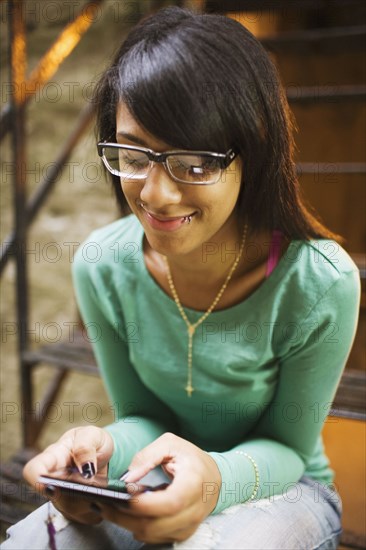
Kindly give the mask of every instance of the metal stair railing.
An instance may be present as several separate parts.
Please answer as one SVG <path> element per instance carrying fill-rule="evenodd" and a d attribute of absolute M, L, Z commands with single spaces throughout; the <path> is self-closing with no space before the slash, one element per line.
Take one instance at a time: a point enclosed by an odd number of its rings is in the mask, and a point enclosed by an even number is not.
<path fill-rule="evenodd" d="M 15 216 L 14 230 L 3 244 L 0 266 L 2 271 L 12 254 L 16 263 L 16 283 L 18 338 L 18 351 L 20 366 L 21 398 L 25 411 L 31 411 L 32 403 L 32 366 L 23 357 L 29 347 L 28 336 L 28 298 L 26 253 L 27 247 L 27 229 L 53 187 L 62 168 L 65 164 L 76 144 L 93 118 L 93 105 L 87 105 L 82 112 L 74 130 L 69 137 L 54 164 L 53 169 L 42 182 L 28 204 L 26 200 L 26 148 L 25 127 L 26 105 L 38 89 L 43 86 L 54 73 L 62 62 L 72 51 L 83 35 L 91 25 L 103 0 L 89 1 L 85 3 L 81 11 L 72 22 L 68 24 L 56 41 L 40 61 L 28 80 L 26 78 L 26 42 L 23 0 L 8 0 L 9 34 L 9 55 L 11 102 L 3 111 L 2 118 L 3 137 L 8 130 L 12 133 L 13 183 L 14 195 L 13 200 Z M 30 446 L 34 443 L 39 432 L 33 424 L 32 415 L 26 412 L 23 427 L 23 446 Z"/>

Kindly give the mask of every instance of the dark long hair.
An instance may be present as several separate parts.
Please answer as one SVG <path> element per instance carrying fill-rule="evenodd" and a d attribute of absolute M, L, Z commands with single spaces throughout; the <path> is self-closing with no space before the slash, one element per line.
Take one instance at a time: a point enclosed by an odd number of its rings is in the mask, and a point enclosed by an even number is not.
<path fill-rule="evenodd" d="M 105 71 L 96 87 L 94 96 L 97 112 L 97 132 L 100 140 L 109 139 L 116 131 L 116 109 L 119 102 L 124 102 L 137 122 L 155 137 L 176 148 L 225 152 L 231 147 L 238 148 L 243 167 L 242 183 L 238 203 L 240 214 L 247 220 L 252 231 L 279 229 L 290 239 L 330 238 L 342 242 L 342 237 L 330 232 L 305 205 L 301 195 L 293 157 L 294 148 L 293 126 L 287 101 L 275 68 L 265 50 L 254 36 L 238 22 L 225 16 L 209 14 L 197 14 L 185 9 L 170 7 L 142 20 L 130 33 L 118 51 L 110 67 Z M 118 203 L 122 214 L 129 211 L 117 176 L 111 176 Z"/>

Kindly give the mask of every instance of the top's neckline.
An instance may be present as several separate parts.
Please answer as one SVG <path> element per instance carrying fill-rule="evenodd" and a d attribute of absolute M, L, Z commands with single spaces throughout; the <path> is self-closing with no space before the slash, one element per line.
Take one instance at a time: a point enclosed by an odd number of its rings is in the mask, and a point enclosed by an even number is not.
<path fill-rule="evenodd" d="M 253 301 L 257 300 L 266 299 L 282 278 L 283 274 L 294 263 L 292 251 L 294 250 L 297 259 L 297 250 L 301 243 L 301 240 L 292 240 L 269 277 L 266 277 L 263 281 L 250 295 L 240 302 L 229 307 L 218 310 L 214 310 L 210 315 L 210 317 L 214 316 L 225 315 L 228 313 L 233 313 L 237 310 L 245 307 L 249 307 Z M 146 266 L 143 249 L 144 231 L 142 225 L 138 221 L 139 231 L 138 239 L 139 245 L 139 252 L 141 255 L 141 261 L 137 263 L 141 268 L 142 274 L 152 290 L 159 294 L 167 307 L 177 308 L 176 304 L 173 298 L 168 295 L 160 286 L 153 277 Z M 192 309 L 183 305 L 183 309 L 192 316 L 200 317 L 206 311 Z"/>

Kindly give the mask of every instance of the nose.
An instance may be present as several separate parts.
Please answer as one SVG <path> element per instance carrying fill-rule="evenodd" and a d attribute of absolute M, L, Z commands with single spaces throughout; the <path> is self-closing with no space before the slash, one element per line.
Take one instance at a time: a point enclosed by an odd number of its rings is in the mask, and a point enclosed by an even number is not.
<path fill-rule="evenodd" d="M 145 203 L 155 209 L 162 208 L 170 204 L 177 204 L 181 201 L 182 195 L 179 184 L 172 179 L 162 164 L 154 164 L 144 183 L 143 187 L 140 193 L 140 199 Z"/>

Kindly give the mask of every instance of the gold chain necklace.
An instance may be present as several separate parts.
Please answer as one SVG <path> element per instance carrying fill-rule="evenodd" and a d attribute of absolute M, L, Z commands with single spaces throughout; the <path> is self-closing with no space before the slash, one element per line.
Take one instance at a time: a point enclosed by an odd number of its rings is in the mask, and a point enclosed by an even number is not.
<path fill-rule="evenodd" d="M 239 252 L 223 284 L 211 305 L 207 310 L 195 323 L 191 323 L 188 319 L 180 301 L 173 282 L 167 257 L 164 257 L 167 268 L 167 277 L 171 293 L 173 297 L 181 316 L 185 322 L 187 327 L 188 339 L 188 359 L 187 384 L 185 388 L 188 396 L 191 397 L 194 388 L 192 384 L 192 360 L 193 336 L 197 328 L 211 313 L 221 298 L 240 260 L 245 245 L 247 230 L 247 224 L 245 224 Z"/>

